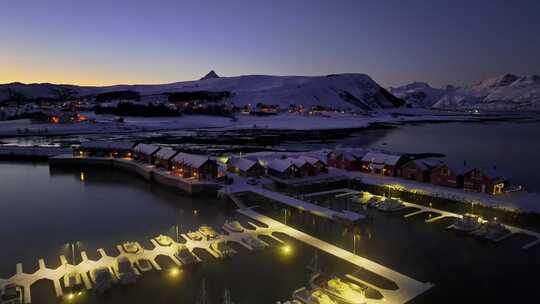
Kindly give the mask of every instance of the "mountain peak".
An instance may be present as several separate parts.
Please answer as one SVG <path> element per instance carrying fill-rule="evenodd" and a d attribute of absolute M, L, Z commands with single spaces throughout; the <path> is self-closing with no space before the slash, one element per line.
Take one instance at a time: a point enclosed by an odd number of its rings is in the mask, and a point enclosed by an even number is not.
<path fill-rule="evenodd" d="M 214 70 L 211 70 L 210 72 L 200 79 L 201 80 L 211 79 L 220 78 Z"/>

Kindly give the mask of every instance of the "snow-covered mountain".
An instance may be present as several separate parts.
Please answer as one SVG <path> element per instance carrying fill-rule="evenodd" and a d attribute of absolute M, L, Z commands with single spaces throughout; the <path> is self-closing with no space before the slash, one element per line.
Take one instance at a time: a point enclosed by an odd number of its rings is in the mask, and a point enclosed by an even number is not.
<path fill-rule="evenodd" d="M 424 82 L 413 82 L 413 83 L 399 87 L 395 88 L 392 87 L 388 89 L 393 95 L 406 101 L 408 105 L 426 108 L 429 108 L 433 106 L 433 104 L 440 100 L 446 92 L 446 90 L 431 87 L 430 85 Z"/>
<path fill-rule="evenodd" d="M 430 107 L 444 109 L 473 109 L 496 110 L 540 110 L 540 76 L 536 75 L 522 77 L 510 74 L 506 74 L 500 76 L 489 78 L 481 81 L 473 85 L 457 88 L 449 86 L 445 89 L 433 88 L 425 83 L 414 83 L 396 88 L 391 88 L 390 91 L 395 95 L 414 105 L 422 107 Z"/>
<path fill-rule="evenodd" d="M 24 84 L 16 83 L 0 85 L 0 100 L 4 100 L 14 93 L 22 94 L 29 98 L 55 97 L 69 92 L 76 96 L 90 96 L 105 92 L 125 90 L 133 90 L 145 95 L 159 94 L 167 92 L 198 91 L 230 91 L 232 95 L 230 101 L 240 106 L 248 104 L 261 103 L 280 105 L 286 107 L 290 104 L 301 104 L 305 106 L 318 105 L 343 109 L 347 108 L 369 110 L 397 107 L 403 104 L 403 100 L 397 98 L 379 85 L 366 74 L 341 74 L 322 76 L 277 76 L 255 75 L 228 77 L 220 77 L 211 72 L 200 80 L 154 85 L 119 85 L 103 87 L 95 87 L 64 85 L 40 84 Z"/>

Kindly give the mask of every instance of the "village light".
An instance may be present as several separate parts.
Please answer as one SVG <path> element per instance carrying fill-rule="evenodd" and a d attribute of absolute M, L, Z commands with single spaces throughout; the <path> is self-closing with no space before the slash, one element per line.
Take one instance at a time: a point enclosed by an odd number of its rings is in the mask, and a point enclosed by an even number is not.
<path fill-rule="evenodd" d="M 173 278 L 178 277 L 180 274 L 180 270 L 176 267 L 172 268 L 171 268 L 169 272 L 169 276 Z"/>
<path fill-rule="evenodd" d="M 290 254 L 292 250 L 290 246 L 289 245 L 285 245 L 281 247 L 281 251 L 284 255 L 288 255 Z"/>

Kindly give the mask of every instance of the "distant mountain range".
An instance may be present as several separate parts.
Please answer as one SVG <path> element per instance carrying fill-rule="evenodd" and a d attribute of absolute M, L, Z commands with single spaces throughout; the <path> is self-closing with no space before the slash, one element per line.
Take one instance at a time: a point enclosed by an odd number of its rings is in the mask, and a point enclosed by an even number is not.
<path fill-rule="evenodd" d="M 390 88 L 389 91 L 396 96 L 404 100 L 409 104 L 417 107 L 447 109 L 473 109 L 496 110 L 515 110 L 519 111 L 536 110 L 540 110 L 540 76 L 536 75 L 522 77 L 510 74 L 500 76 L 486 79 L 476 84 L 463 87 L 455 87 L 449 86 L 445 88 L 434 88 L 425 83 L 417 82 L 395 88 Z"/>
<path fill-rule="evenodd" d="M 228 77 L 220 77 L 212 71 L 199 80 L 155 85 L 119 85 L 98 87 L 67 85 L 59 85 L 46 83 L 40 84 L 31 84 L 13 83 L 0 85 L 0 101 L 19 97 L 36 99 L 43 98 L 56 98 L 70 96 L 94 96 L 101 93 L 128 90 L 136 91 L 143 95 L 150 95 L 174 92 L 212 91 L 228 91 L 232 93 L 229 100 L 239 106 L 260 103 L 279 105 L 285 107 L 291 104 L 301 104 L 305 106 L 319 105 L 342 109 L 347 108 L 365 110 L 371 110 L 398 107 L 406 103 L 390 93 L 365 74 L 339 74 L 323 76 L 277 76 L 255 75 Z"/>

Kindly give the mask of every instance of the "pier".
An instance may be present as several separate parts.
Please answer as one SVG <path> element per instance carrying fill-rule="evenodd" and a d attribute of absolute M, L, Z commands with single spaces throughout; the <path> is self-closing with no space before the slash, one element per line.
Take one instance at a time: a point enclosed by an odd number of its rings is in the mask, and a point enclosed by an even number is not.
<path fill-rule="evenodd" d="M 432 223 L 445 218 L 461 218 L 462 215 L 455 213 L 434 208 L 404 201 L 400 201 L 404 204 L 404 208 L 413 208 L 418 210 L 403 215 L 404 218 L 408 218 L 425 213 L 434 213 L 439 215 L 425 220 L 426 223 Z M 523 234 L 535 238 L 535 240 L 524 245 L 521 249 L 528 249 L 540 243 L 540 233 L 525 229 L 509 225 L 504 225 L 511 232 L 495 240 L 495 242 L 499 242 L 515 234 Z M 343 188 L 331 191 L 327 191 L 314 193 L 311 193 L 310 196 L 325 195 L 325 194 L 338 193 L 335 197 L 341 197 L 363 193 L 360 191 Z M 452 226 L 447 227 L 452 229 Z"/>

